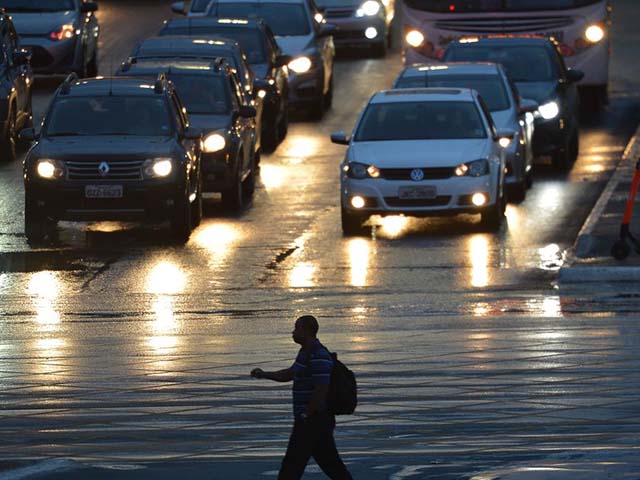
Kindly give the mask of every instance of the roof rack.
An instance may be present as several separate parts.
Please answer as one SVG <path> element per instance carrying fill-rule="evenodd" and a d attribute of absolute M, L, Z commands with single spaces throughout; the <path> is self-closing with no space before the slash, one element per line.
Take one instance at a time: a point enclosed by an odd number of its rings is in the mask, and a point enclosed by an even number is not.
<path fill-rule="evenodd" d="M 67 76 L 61 86 L 60 94 L 65 95 L 69 94 L 71 87 L 72 83 L 77 81 L 79 78 L 77 74 L 78 73 L 73 72 Z"/>
<path fill-rule="evenodd" d="M 154 91 L 156 94 L 160 94 L 164 93 L 166 86 L 167 82 L 167 78 L 165 72 L 162 72 L 158 74 L 158 75 L 154 85 Z"/>

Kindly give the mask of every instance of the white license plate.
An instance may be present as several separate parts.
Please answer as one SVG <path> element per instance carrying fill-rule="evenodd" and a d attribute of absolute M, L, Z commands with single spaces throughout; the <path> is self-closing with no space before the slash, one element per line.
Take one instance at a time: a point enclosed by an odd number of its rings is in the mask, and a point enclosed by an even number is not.
<path fill-rule="evenodd" d="M 423 186 L 419 187 L 400 187 L 398 193 L 398 197 L 401 199 L 434 199 L 437 195 L 437 191 L 436 187 L 432 186 Z"/>
<path fill-rule="evenodd" d="M 122 198 L 123 196 L 123 185 L 85 185 L 85 194 L 86 198 L 101 198 L 105 199 Z"/>

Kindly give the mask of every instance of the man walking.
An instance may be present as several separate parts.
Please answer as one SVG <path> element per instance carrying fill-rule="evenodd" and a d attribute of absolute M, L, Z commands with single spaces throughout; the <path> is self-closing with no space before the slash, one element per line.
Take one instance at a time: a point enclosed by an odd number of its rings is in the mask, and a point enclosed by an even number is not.
<path fill-rule="evenodd" d="M 294 424 L 285 456 L 282 463 L 278 479 L 283 480 L 301 479 L 310 457 L 313 457 L 325 474 L 334 480 L 351 480 L 352 478 L 341 459 L 336 448 L 333 433 L 335 426 L 335 416 L 328 410 L 327 397 L 333 363 L 333 359 L 328 351 L 317 338 L 318 322 L 314 316 L 306 315 L 297 318 L 292 335 L 294 342 L 300 344 L 301 348 L 293 365 L 285 370 L 266 372 L 257 367 L 250 372 L 252 377 L 260 379 L 264 378 L 279 382 L 288 382 L 293 380 L 293 396 Z"/>

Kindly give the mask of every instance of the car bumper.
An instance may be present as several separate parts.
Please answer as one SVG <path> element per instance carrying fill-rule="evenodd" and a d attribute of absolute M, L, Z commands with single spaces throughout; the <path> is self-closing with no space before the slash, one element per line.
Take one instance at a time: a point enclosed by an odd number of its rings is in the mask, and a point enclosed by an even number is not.
<path fill-rule="evenodd" d="M 566 147 L 569 132 L 567 126 L 567 122 L 559 117 L 551 120 L 545 120 L 539 117 L 535 121 L 535 128 L 533 138 L 533 150 L 535 156 L 540 156 L 551 155 Z"/>
<path fill-rule="evenodd" d="M 347 19 L 333 18 L 327 19 L 330 23 L 335 25 L 339 28 L 333 35 L 334 43 L 338 46 L 367 46 L 376 45 L 386 41 L 387 31 L 387 25 L 383 19 L 379 17 L 362 17 L 360 18 L 352 17 Z M 366 38 L 365 31 L 372 27 L 377 31 L 377 35 L 373 38 Z"/>
<path fill-rule="evenodd" d="M 24 47 L 32 51 L 31 67 L 35 73 L 58 74 L 69 73 L 79 68 L 79 63 L 77 51 L 77 39 L 73 38 L 68 40 L 56 41 L 41 37 L 26 37 L 21 40 Z"/>
<path fill-rule="evenodd" d="M 317 68 L 302 74 L 297 74 L 290 71 L 289 76 L 289 94 L 288 99 L 289 105 L 295 108 L 317 104 L 322 98 L 324 94 L 324 72 L 322 68 Z"/>
<path fill-rule="evenodd" d="M 475 178 L 469 177 L 423 182 L 390 181 L 381 179 L 371 180 L 358 180 L 343 177 L 341 187 L 341 202 L 347 211 L 371 214 L 391 215 L 403 213 L 414 216 L 454 215 L 464 213 L 480 213 L 497 202 L 497 180 L 491 174 Z M 399 187 L 415 187 L 417 186 L 431 186 L 436 188 L 436 194 L 434 198 L 409 200 L 399 198 Z M 476 193 L 485 193 L 490 200 L 481 207 L 474 206 L 471 202 L 471 196 Z M 355 196 L 362 196 L 365 200 L 365 207 L 358 209 L 352 207 L 350 199 Z"/>
<path fill-rule="evenodd" d="M 232 187 L 235 181 L 233 165 L 231 162 L 231 154 L 227 152 L 218 152 L 214 153 L 203 153 L 201 157 L 201 164 L 203 184 L 203 192 L 221 192 Z"/>
<path fill-rule="evenodd" d="M 26 186 L 26 190 L 40 212 L 50 218 L 57 220 L 86 221 L 142 221 L 159 222 L 169 219 L 173 213 L 173 208 L 184 193 L 184 189 L 179 187 L 175 182 L 151 181 L 132 183 L 123 182 L 123 198 L 101 199 L 85 198 L 85 185 L 108 184 L 100 181 L 86 182 L 42 182 L 38 181 Z M 111 186 L 117 182 L 108 182 Z"/>

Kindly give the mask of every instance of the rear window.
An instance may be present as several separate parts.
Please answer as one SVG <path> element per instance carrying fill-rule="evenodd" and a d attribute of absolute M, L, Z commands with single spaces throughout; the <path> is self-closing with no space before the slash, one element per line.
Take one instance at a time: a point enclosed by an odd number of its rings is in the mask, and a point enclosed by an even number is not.
<path fill-rule="evenodd" d="M 439 74 L 431 76 L 427 71 L 423 75 L 418 76 L 414 75 L 401 77 L 396 84 L 395 88 L 429 88 L 434 87 L 457 88 L 470 88 L 478 91 L 487 104 L 491 111 L 495 111 L 506 110 L 510 108 L 510 101 L 501 77 L 497 75 L 447 75 Z"/>
<path fill-rule="evenodd" d="M 305 8 L 302 4 L 282 3 L 228 3 L 219 3 L 213 7 L 213 12 L 217 17 L 236 18 L 262 18 L 269 26 L 274 34 L 278 36 L 297 36 L 308 35 L 310 32 L 310 25 Z"/>
<path fill-rule="evenodd" d="M 43 12 L 66 11 L 76 10 L 76 8 L 73 0 L 3 0 L 1 3 L 3 8 L 7 11 L 16 13 L 23 12 Z"/>
<path fill-rule="evenodd" d="M 371 104 L 366 109 L 355 136 L 355 141 L 423 140 L 440 139 L 462 139 L 487 138 L 486 130 L 475 104 L 471 102 L 446 101 L 438 102 L 406 102 Z"/>
<path fill-rule="evenodd" d="M 161 97 L 143 96 L 122 96 L 82 97 L 77 97 L 58 98 L 54 103 L 51 111 L 47 118 L 46 135 L 50 137 L 56 136 L 113 135 L 142 136 L 171 136 L 174 130 L 171 121 L 170 113 L 165 99 Z"/>
<path fill-rule="evenodd" d="M 558 73 L 556 66 L 551 56 L 552 52 L 543 46 L 531 45 L 485 45 L 469 44 L 461 45 L 453 44 L 446 50 L 443 61 L 474 61 L 498 63 L 503 65 L 514 81 L 519 82 L 551 81 L 557 79 Z"/>
<path fill-rule="evenodd" d="M 221 76 L 187 75 L 169 75 L 169 77 L 174 84 L 182 102 L 190 114 L 225 114 L 230 112 L 230 105 L 229 98 L 225 84 L 225 78 Z"/>

